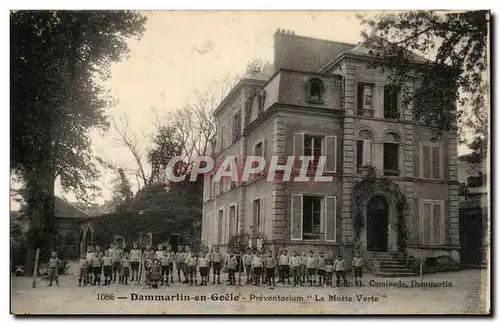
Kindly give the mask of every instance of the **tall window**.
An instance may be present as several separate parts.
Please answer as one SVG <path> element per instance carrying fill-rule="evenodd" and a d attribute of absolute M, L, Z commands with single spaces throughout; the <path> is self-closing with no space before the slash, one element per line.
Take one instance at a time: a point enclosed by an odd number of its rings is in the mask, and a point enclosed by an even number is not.
<path fill-rule="evenodd" d="M 263 142 L 260 142 L 255 145 L 255 156 L 263 156 L 262 143 Z"/>
<path fill-rule="evenodd" d="M 313 157 L 313 161 L 312 164 L 315 165 L 318 163 L 319 159 L 322 155 L 322 143 L 323 137 L 319 136 L 315 136 L 305 135 L 304 140 L 304 156 L 309 156 Z"/>
<path fill-rule="evenodd" d="M 307 85 L 307 100 L 311 102 L 322 103 L 323 89 L 323 84 L 321 80 L 317 78 L 310 79 Z"/>
<path fill-rule="evenodd" d="M 238 111 L 233 117 L 233 133 L 232 140 L 234 141 L 240 137 L 241 135 L 241 111 Z"/>
<path fill-rule="evenodd" d="M 303 239 L 321 239 L 321 232 L 322 198 L 317 197 L 303 196 Z"/>
<path fill-rule="evenodd" d="M 420 153 L 421 177 L 425 179 L 430 179 L 439 180 L 443 178 L 442 174 L 443 170 L 441 152 L 441 147 L 440 143 L 426 142 L 421 144 Z"/>
<path fill-rule="evenodd" d="M 224 191 L 224 177 L 221 177 L 219 180 L 218 185 L 219 191 L 218 189 L 219 194 L 222 194 Z"/>
<path fill-rule="evenodd" d="M 359 133 L 357 142 L 356 151 L 356 164 L 358 172 L 361 172 L 365 166 L 372 166 L 372 136 L 370 132 L 364 130 Z"/>
<path fill-rule="evenodd" d="M 250 123 L 252 107 L 252 101 L 251 97 L 250 97 L 246 99 L 245 104 L 245 116 L 244 120 L 245 124 L 245 128 Z"/>
<path fill-rule="evenodd" d="M 214 180 L 213 180 L 214 178 L 213 174 L 211 174 L 209 180 L 209 199 L 212 199 L 214 195 Z"/>
<path fill-rule="evenodd" d="M 383 168 L 385 176 L 398 176 L 399 174 L 398 161 L 399 139 L 397 135 L 392 133 L 386 135 L 384 142 L 384 163 Z"/>
<path fill-rule="evenodd" d="M 224 222 L 223 215 L 223 210 L 219 210 L 218 215 L 218 221 L 217 226 L 218 224 L 217 235 L 217 242 L 219 245 L 222 241 L 223 233 L 223 220 Z"/>
<path fill-rule="evenodd" d="M 235 234 L 236 226 L 236 212 L 237 214 L 236 206 L 231 206 L 229 212 L 229 238 L 230 238 Z"/>
<path fill-rule="evenodd" d="M 253 224 L 257 232 L 261 232 L 261 206 L 260 199 L 257 199 L 253 201 Z"/>
<path fill-rule="evenodd" d="M 395 87 L 391 86 L 384 86 L 384 118 L 393 119 L 399 119 L 398 100 L 399 89 Z"/>
<path fill-rule="evenodd" d="M 373 97 L 372 99 L 373 91 L 373 86 L 372 84 L 364 83 L 358 83 L 358 99 L 357 114 L 360 115 L 368 115 L 373 116 Z"/>

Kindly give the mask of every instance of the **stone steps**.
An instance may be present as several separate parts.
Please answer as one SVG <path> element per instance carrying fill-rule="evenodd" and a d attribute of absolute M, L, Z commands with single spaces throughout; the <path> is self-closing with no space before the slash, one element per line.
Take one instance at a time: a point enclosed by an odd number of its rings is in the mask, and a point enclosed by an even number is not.
<path fill-rule="evenodd" d="M 376 252 L 371 255 L 369 259 L 369 263 L 374 265 L 378 263 L 378 268 L 373 271 L 374 275 L 381 277 L 406 277 L 417 276 L 418 274 L 414 272 L 414 270 L 405 266 L 404 260 L 400 260 L 394 257 L 388 253 L 384 253 Z"/>
<path fill-rule="evenodd" d="M 401 271 L 396 272 L 391 272 L 379 271 L 374 273 L 374 275 L 381 277 L 411 277 L 418 276 L 418 274 L 413 272 L 399 272 Z"/>

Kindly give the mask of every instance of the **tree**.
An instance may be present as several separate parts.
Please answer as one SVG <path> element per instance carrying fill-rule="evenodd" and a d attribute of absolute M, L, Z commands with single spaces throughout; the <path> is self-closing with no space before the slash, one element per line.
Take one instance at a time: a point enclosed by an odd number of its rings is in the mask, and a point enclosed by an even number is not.
<path fill-rule="evenodd" d="M 487 97 L 489 93 L 489 81 L 487 77 L 488 59 L 488 49 L 489 13 L 485 11 L 473 11 L 446 13 L 427 11 L 412 11 L 402 13 L 380 15 L 368 19 L 361 17 L 362 23 L 369 29 L 363 33 L 366 46 L 368 46 L 371 54 L 378 58 L 374 65 L 390 72 L 389 77 L 394 86 L 405 87 L 407 81 L 419 80 L 420 86 L 416 88 L 413 96 L 405 95 L 403 99 L 403 106 L 412 105 L 415 119 L 420 120 L 433 129 L 437 138 L 445 131 L 460 131 L 461 136 L 468 129 L 474 133 L 474 139 L 467 144 L 477 147 L 479 142 L 488 143 L 488 112 Z M 425 55 L 427 59 L 413 53 Z"/>
<path fill-rule="evenodd" d="M 119 176 L 114 180 L 115 184 L 113 187 L 113 191 L 114 199 L 118 199 L 122 202 L 126 202 L 130 201 L 133 197 L 133 193 L 132 192 L 130 183 L 123 169 L 122 168 L 118 168 L 117 172 Z"/>
<path fill-rule="evenodd" d="M 126 40 L 130 37 L 140 37 L 144 31 L 145 17 L 137 13 L 126 11 L 15 11 L 10 14 L 11 48 L 11 89 L 10 93 L 11 135 L 11 170 L 21 177 L 25 185 L 24 197 L 31 226 L 29 236 L 30 248 L 42 244 L 48 246 L 54 230 L 54 183 L 58 178 L 63 189 L 74 191 L 79 198 L 86 199 L 97 187 L 91 184 L 99 174 L 94 162 L 89 131 L 93 129 L 104 131 L 109 127 L 105 110 L 114 103 L 101 82 L 110 77 L 109 68 L 112 63 L 121 60 L 128 52 Z"/>

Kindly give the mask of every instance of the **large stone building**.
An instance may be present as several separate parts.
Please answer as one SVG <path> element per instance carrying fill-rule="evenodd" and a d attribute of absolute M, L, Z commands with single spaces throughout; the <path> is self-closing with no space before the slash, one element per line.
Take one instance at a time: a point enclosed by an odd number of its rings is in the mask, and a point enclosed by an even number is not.
<path fill-rule="evenodd" d="M 219 158 L 238 155 L 237 162 L 244 161 L 247 156 L 262 155 L 269 164 L 271 157 L 312 156 L 316 162 L 319 156 L 326 156 L 325 173 L 334 177 L 328 182 L 267 181 L 264 173 L 245 182 L 225 179 L 218 183 L 213 181 L 214 174 L 207 175 L 204 188 L 202 240 L 209 245 L 220 245 L 223 250 L 232 235 L 255 228 L 263 237 L 267 247 L 276 249 L 285 246 L 290 250 L 308 251 L 312 249 L 344 254 L 349 259 L 356 247 L 368 254 L 395 251 L 401 236 L 397 231 L 406 227 L 408 235 L 406 246 L 409 254 L 430 256 L 449 255 L 458 262 L 459 238 L 457 164 L 457 138 L 455 134 L 445 134 L 439 142 L 431 141 L 432 133 L 428 128 L 413 120 L 411 107 L 402 108 L 400 91 L 388 87 L 387 76 L 367 66 L 370 59 L 367 49 L 361 44 L 348 44 L 299 36 L 290 31 L 278 30 L 274 36 L 274 75 L 243 79 L 233 88 L 214 113 L 218 124 L 217 134 L 213 142 L 213 154 Z M 376 179 L 371 187 L 360 185 L 366 177 L 366 170 L 376 170 Z M 310 167 L 313 175 L 315 166 L 313 162 Z"/>

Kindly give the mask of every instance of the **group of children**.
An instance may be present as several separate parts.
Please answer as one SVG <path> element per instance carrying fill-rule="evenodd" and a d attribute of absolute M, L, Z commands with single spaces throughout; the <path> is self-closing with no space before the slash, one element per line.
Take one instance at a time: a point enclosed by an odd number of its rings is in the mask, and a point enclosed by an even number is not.
<path fill-rule="evenodd" d="M 108 249 L 103 251 L 98 247 L 89 246 L 86 255 L 82 255 L 79 261 L 80 272 L 77 286 L 87 285 L 100 285 L 102 276 L 104 280 L 103 285 L 110 285 L 118 280 L 119 284 L 128 285 L 129 280 L 139 282 L 141 278 L 141 262 L 144 266 L 144 277 L 146 284 L 153 288 L 174 283 L 174 264 L 177 271 L 177 281 L 193 285 L 198 285 L 198 271 L 201 279 L 200 285 L 207 285 L 210 280 L 210 270 L 212 269 L 213 279 L 212 284 L 221 284 L 220 280 L 221 268 L 227 269 L 229 285 L 236 285 L 236 274 L 239 270 L 238 255 L 231 251 L 224 257 L 216 246 L 210 253 L 203 252 L 199 253 L 192 252 L 189 246 L 184 247 L 180 246 L 177 253 L 173 252 L 171 246 L 167 246 L 165 251 L 160 244 L 155 252 L 149 245 L 143 252 L 134 244 L 132 249 L 128 252 L 123 251 L 119 245 L 112 244 Z M 310 251 L 301 255 L 295 250 L 290 257 L 286 249 L 282 250 L 278 258 L 274 257 L 272 251 L 268 252 L 248 249 L 241 259 L 241 268 L 245 270 L 246 276 L 246 284 L 253 284 L 258 286 L 262 283 L 267 285 L 272 289 L 275 285 L 275 273 L 277 268 L 279 275 L 278 283 L 289 284 L 297 285 L 320 286 L 333 286 L 333 274 L 335 273 L 337 286 L 341 286 L 341 280 L 347 285 L 345 260 L 339 254 L 335 259 L 331 253 L 325 256 L 323 252 L 315 253 Z M 358 250 L 352 261 L 352 268 L 354 273 L 355 285 L 362 285 L 363 269 L 363 260 Z M 54 279 L 58 285 L 58 270 L 59 260 L 55 251 L 49 261 L 49 271 L 50 287 Z"/>
<path fill-rule="evenodd" d="M 246 283 L 259 286 L 261 281 L 266 284 L 271 288 L 275 286 L 275 272 L 277 264 L 279 275 L 279 279 L 278 283 L 288 284 L 292 284 L 290 277 L 292 277 L 294 286 L 301 285 L 316 286 L 316 282 L 320 286 L 333 286 L 333 275 L 335 272 L 336 278 L 336 285 L 340 287 L 342 278 L 344 286 L 348 284 L 346 276 L 346 264 L 341 255 L 338 255 L 335 259 L 331 253 L 326 257 L 322 251 L 315 255 L 313 251 L 310 251 L 308 257 L 305 252 L 301 256 L 295 250 L 291 257 L 286 249 L 281 252 L 277 260 L 273 256 L 272 252 L 268 250 L 267 254 L 263 255 L 258 251 L 248 251 L 243 257 L 243 261 L 247 278 Z M 352 263 L 355 280 L 355 285 L 362 285 L 361 279 L 363 275 L 363 259 L 357 251 Z"/>

